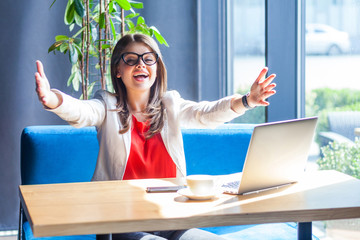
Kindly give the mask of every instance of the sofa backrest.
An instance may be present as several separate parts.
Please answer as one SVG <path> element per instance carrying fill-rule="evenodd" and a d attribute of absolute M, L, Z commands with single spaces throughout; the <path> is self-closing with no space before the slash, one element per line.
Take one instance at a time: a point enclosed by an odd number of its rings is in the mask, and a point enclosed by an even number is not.
<path fill-rule="evenodd" d="M 95 127 L 87 127 L 78 129 L 67 125 L 52 125 L 50 126 L 31 126 L 24 129 L 21 136 L 21 180 L 22 184 L 34 184 L 78 182 L 90 181 L 94 171 L 99 149 Z M 254 126 L 251 124 L 227 124 L 215 129 L 186 129 L 182 130 L 183 134 L 185 155 L 187 164 L 187 174 L 210 174 L 215 175 L 232 173 L 241 171 L 242 169 L 248 146 Z"/>
<path fill-rule="evenodd" d="M 91 180 L 95 167 L 99 148 L 95 128 L 91 127 L 87 127 L 79 129 L 66 125 L 60 125 L 58 126 L 53 125 L 49 126 L 31 126 L 24 129 L 21 136 L 21 161 L 20 165 L 21 171 L 21 180 L 22 184 L 64 183 L 67 182 L 82 182 Z"/>
<path fill-rule="evenodd" d="M 247 124 L 226 124 L 214 129 L 182 129 L 183 134 L 184 148 L 188 175 L 195 174 L 208 174 L 215 175 L 228 174 L 242 171 L 250 139 L 255 125 Z"/>

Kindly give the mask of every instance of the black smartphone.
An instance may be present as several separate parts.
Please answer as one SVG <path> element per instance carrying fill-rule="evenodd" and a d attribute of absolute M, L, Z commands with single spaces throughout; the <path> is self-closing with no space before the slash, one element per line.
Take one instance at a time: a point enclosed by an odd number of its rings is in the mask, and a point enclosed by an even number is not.
<path fill-rule="evenodd" d="M 146 188 L 146 192 L 150 193 L 165 192 L 174 192 L 179 191 L 177 190 L 187 187 L 185 186 L 157 186 L 155 187 L 148 187 Z"/>

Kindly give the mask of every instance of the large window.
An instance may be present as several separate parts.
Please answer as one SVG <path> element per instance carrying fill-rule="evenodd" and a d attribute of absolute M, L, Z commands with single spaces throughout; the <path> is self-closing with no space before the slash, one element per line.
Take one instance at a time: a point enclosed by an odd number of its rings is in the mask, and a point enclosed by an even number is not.
<path fill-rule="evenodd" d="M 316 140 L 311 159 L 319 169 L 335 169 L 360 179 L 360 143 L 355 141 L 356 135 L 356 128 L 360 127 L 360 80 L 358 72 L 360 64 L 360 0 L 306 0 L 306 70 L 305 74 L 306 84 L 306 115 L 311 116 L 315 115 L 319 116 Z M 324 229 L 321 238 L 342 239 L 358 239 L 360 235 L 360 219 L 329 221 L 325 223 L 316 223 L 319 227 Z"/>
<path fill-rule="evenodd" d="M 310 154 L 308 170 L 325 169 L 335 169 L 360 179 L 360 142 L 355 138 L 360 136 L 360 80 L 358 72 L 360 64 L 360 0 L 306 0 L 290 1 L 252 0 L 228 0 L 229 6 L 228 10 L 229 18 L 230 46 L 228 56 L 230 61 L 229 72 L 230 92 L 237 92 L 243 94 L 247 92 L 262 66 L 267 63 L 278 76 L 276 80 L 278 93 L 270 99 L 271 104 L 265 116 L 265 108 L 260 108 L 250 111 L 235 121 L 255 123 L 307 116 L 318 116 L 319 120 L 315 139 Z M 315 235 L 322 239 L 360 239 L 360 219 L 338 221 L 315 222 L 313 230 Z M 264 45 L 266 37 L 268 46 Z"/>
<path fill-rule="evenodd" d="M 229 90 L 235 93 L 246 94 L 250 89 L 251 85 L 258 75 L 260 71 L 265 65 L 265 0 L 235 0 L 230 2 L 231 6 L 230 19 L 230 34 L 232 46 L 230 49 L 231 53 L 230 56 L 232 61 L 228 61 L 233 64 L 230 68 L 232 78 L 230 79 L 232 88 Z M 260 107 L 253 110 L 249 111 L 244 115 L 235 120 L 236 122 L 259 123 L 265 122 L 265 107 Z"/>

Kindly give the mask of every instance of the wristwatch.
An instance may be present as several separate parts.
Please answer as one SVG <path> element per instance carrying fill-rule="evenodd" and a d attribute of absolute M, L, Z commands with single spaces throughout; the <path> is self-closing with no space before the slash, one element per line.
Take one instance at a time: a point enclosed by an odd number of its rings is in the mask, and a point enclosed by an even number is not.
<path fill-rule="evenodd" d="M 247 98 L 250 94 L 251 93 L 247 93 L 247 94 L 242 96 L 242 102 L 245 108 L 248 109 L 252 109 L 255 107 L 250 107 L 248 103 Z"/>

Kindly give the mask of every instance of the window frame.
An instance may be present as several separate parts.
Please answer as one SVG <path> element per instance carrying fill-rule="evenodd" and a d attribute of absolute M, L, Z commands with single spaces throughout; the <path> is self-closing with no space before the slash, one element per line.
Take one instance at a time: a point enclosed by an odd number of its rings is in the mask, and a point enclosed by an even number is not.
<path fill-rule="evenodd" d="M 296 0 L 292 1 L 284 0 L 273 1 L 265 0 L 265 59 L 270 73 L 276 73 L 277 93 L 269 99 L 270 106 L 266 108 L 265 115 L 266 122 L 278 121 L 296 118 L 300 118 L 305 116 L 305 0 Z M 231 24 L 237 24 L 230 21 L 232 12 L 231 7 L 233 0 L 219 1 L 214 0 L 212 1 L 197 0 L 198 56 L 198 100 L 213 100 L 233 94 L 232 83 L 232 53 L 233 45 L 232 41 Z M 212 32 L 205 26 L 212 26 Z M 212 49 L 212 51 L 207 51 L 207 49 Z"/>

